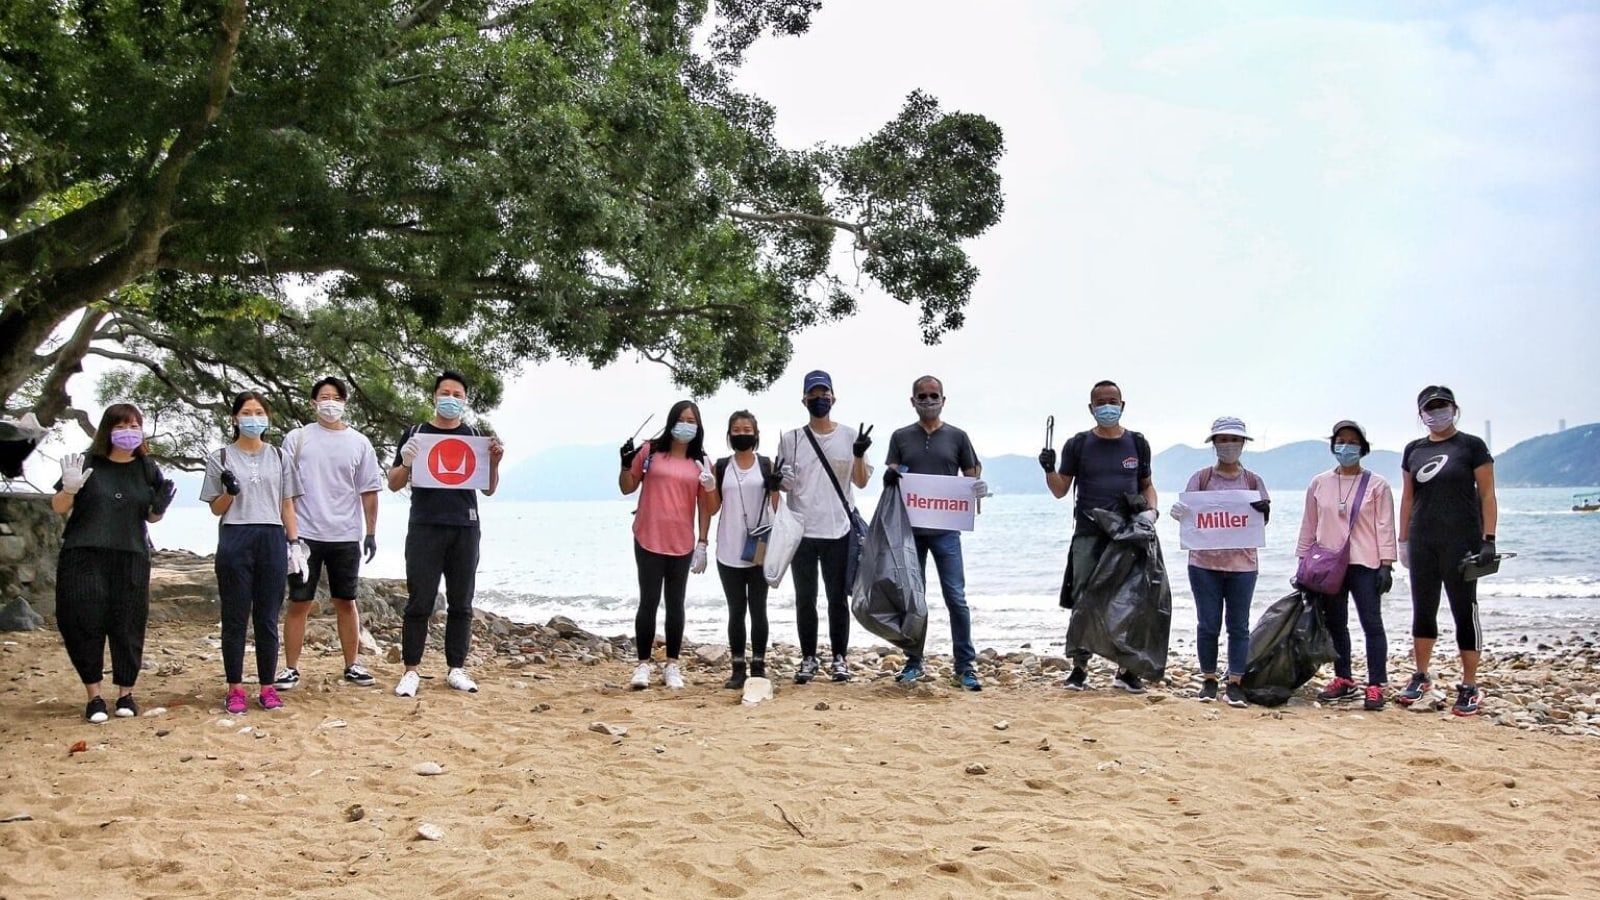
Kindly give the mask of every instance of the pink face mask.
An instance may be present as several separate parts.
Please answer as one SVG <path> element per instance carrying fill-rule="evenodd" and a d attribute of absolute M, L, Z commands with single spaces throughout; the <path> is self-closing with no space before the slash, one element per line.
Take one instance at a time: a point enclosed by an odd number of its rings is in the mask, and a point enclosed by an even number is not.
<path fill-rule="evenodd" d="M 141 430 L 127 429 L 118 429 L 111 432 L 110 443 L 115 447 L 124 451 L 131 452 L 139 448 L 144 443 L 144 436 Z"/>

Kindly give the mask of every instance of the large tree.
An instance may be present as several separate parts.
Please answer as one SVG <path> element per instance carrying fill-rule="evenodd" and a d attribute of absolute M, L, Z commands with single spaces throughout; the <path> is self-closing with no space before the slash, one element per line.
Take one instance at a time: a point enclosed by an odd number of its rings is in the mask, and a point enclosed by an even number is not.
<path fill-rule="evenodd" d="M 347 375 L 376 438 L 418 413 L 419 386 L 442 363 L 464 368 L 482 383 L 480 409 L 497 403 L 500 378 L 524 360 L 575 359 L 599 366 L 632 352 L 670 366 L 678 383 L 704 393 L 727 381 L 763 388 L 785 368 L 796 331 L 851 315 L 866 285 L 920 308 L 921 337 L 930 343 L 960 324 L 977 274 L 961 245 L 999 220 L 1001 129 L 980 115 L 946 112 L 927 94 L 912 91 L 898 117 L 855 145 L 784 148 L 773 138 L 774 108 L 733 84 L 743 53 L 762 36 L 803 34 L 819 0 L 12 0 L 0 6 L 0 394 L 7 413 L 35 410 L 46 424 L 81 415 L 66 389 L 88 354 L 130 364 L 101 389 L 159 409 L 166 451 L 182 460 L 209 440 L 228 393 L 249 386 L 298 397 L 318 373 Z M 841 244 L 855 257 L 840 275 Z"/>

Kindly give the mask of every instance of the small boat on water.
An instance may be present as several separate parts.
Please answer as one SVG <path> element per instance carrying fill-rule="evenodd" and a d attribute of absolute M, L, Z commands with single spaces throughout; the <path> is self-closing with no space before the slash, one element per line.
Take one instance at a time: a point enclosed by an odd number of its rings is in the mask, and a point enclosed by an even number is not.
<path fill-rule="evenodd" d="M 1574 495 L 1572 511 L 1577 512 L 1595 512 L 1600 511 L 1600 491 L 1591 493 Z"/>

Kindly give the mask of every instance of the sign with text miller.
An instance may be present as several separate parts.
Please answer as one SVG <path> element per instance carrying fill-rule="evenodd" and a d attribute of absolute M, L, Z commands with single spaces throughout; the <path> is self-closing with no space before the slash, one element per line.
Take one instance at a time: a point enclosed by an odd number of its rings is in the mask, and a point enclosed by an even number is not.
<path fill-rule="evenodd" d="M 911 526 L 919 528 L 968 531 L 974 530 L 977 501 L 973 497 L 974 478 L 965 476 L 947 476 L 903 474 L 900 480 L 900 489 Z"/>
<path fill-rule="evenodd" d="M 1191 509 L 1180 525 L 1180 548 L 1187 550 L 1210 550 L 1259 548 L 1265 546 L 1265 517 L 1249 505 L 1261 499 L 1260 492 L 1251 490 L 1180 492 L 1178 499 Z"/>
<path fill-rule="evenodd" d="M 486 436 L 466 436 L 418 433 L 419 451 L 413 466 L 411 483 L 413 487 L 438 489 L 487 490 L 490 486 L 489 448 L 491 439 Z"/>

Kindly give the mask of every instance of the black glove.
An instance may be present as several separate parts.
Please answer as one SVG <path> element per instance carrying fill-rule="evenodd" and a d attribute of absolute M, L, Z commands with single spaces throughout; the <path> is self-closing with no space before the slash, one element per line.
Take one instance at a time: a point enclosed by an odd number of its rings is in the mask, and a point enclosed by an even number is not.
<path fill-rule="evenodd" d="M 369 534 L 363 539 L 364 559 L 365 563 L 371 563 L 375 557 L 377 550 L 377 545 L 375 535 Z"/>
<path fill-rule="evenodd" d="M 1264 522 L 1270 522 L 1270 513 L 1271 503 L 1270 499 L 1261 499 L 1250 504 L 1251 508 L 1263 514 Z"/>
<path fill-rule="evenodd" d="M 864 423 L 858 426 L 858 436 L 853 445 L 853 453 L 856 458 L 862 458 L 871 446 L 872 442 L 870 435 L 873 426 L 866 426 Z"/>
<path fill-rule="evenodd" d="M 1378 593 L 1380 597 L 1391 592 L 1393 585 L 1393 568 L 1392 564 L 1383 564 L 1379 566 L 1378 581 Z"/>
<path fill-rule="evenodd" d="M 783 477 L 781 473 L 781 463 L 774 464 L 773 470 L 765 477 L 764 482 L 765 489 L 769 492 L 777 492 L 782 489 Z"/>
<path fill-rule="evenodd" d="M 634 446 L 633 438 L 629 438 L 619 449 L 622 469 L 629 469 L 640 448 Z"/>
<path fill-rule="evenodd" d="M 1488 539 L 1484 539 L 1473 561 L 1476 566 L 1486 566 L 1494 561 L 1496 554 L 1495 541 Z"/>
<path fill-rule="evenodd" d="M 1056 472 L 1057 456 L 1055 449 L 1051 448 L 1045 448 L 1039 453 L 1038 460 L 1041 466 L 1046 473 Z"/>
<path fill-rule="evenodd" d="M 884 472 L 883 481 L 884 488 L 891 488 L 896 486 L 900 483 L 901 472 L 897 466 L 888 466 Z"/>
<path fill-rule="evenodd" d="M 237 496 L 240 492 L 241 486 L 236 475 L 229 469 L 223 469 L 220 474 L 219 479 L 227 494 Z"/>
<path fill-rule="evenodd" d="M 171 479 L 161 478 L 153 487 L 153 497 L 150 509 L 151 515 L 163 515 L 174 500 L 177 489 L 177 485 Z"/>

